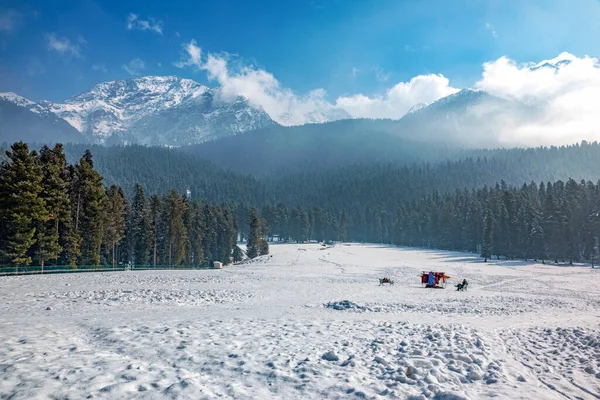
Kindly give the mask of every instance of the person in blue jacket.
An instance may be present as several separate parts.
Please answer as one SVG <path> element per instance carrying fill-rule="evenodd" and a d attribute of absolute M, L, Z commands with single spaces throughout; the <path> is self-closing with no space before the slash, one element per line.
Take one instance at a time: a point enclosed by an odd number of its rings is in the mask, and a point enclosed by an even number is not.
<path fill-rule="evenodd" d="M 430 271 L 428 279 L 428 285 L 433 287 L 434 285 L 435 287 L 435 280 L 434 273 L 431 271 Z"/>

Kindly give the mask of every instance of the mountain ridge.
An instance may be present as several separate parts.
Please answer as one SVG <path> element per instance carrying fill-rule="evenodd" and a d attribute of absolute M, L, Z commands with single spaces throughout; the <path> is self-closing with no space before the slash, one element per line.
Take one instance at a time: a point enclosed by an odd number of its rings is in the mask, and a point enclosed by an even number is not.
<path fill-rule="evenodd" d="M 224 99 L 221 95 L 219 87 L 210 88 L 193 80 L 172 76 L 145 76 L 131 79 L 103 82 L 60 103 L 45 101 L 35 102 L 13 93 L 0 93 L 0 99 L 35 113 L 47 115 L 51 113 L 63 120 L 80 133 L 84 141 L 95 144 L 135 144 L 169 146 L 181 146 L 192 145 L 254 131 L 281 126 L 261 108 L 253 105 L 243 96 Z M 417 103 L 400 119 L 386 120 L 364 120 L 377 122 L 356 122 L 365 132 L 383 129 L 386 133 L 420 141 L 459 142 L 469 147 L 486 147 L 502 145 L 498 140 L 498 131 L 503 125 L 503 117 L 507 115 L 526 119 L 528 113 L 535 111 L 535 107 L 521 102 L 492 95 L 480 89 L 464 89 L 429 104 Z M 280 121 L 289 118 L 284 125 L 299 126 L 314 124 L 333 124 L 337 121 L 355 120 L 346 111 L 336 108 L 326 108 L 321 110 L 307 112 L 303 118 L 310 123 L 299 125 L 292 114 L 279 116 Z M 19 133 L 19 127 L 2 127 L 0 122 L 0 139 L 8 134 L 2 132 L 8 130 Z M 490 121 L 498 121 L 497 126 L 490 125 Z"/>

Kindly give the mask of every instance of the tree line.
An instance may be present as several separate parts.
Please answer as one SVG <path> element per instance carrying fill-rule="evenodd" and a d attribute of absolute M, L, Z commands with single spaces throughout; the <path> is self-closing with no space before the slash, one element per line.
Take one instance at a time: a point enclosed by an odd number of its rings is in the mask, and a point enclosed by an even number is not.
<path fill-rule="evenodd" d="M 493 256 L 506 259 L 527 259 L 544 261 L 595 262 L 600 256 L 600 182 L 570 180 L 566 181 L 524 184 L 520 187 L 511 186 L 502 181 L 491 188 L 486 186 L 478 189 L 458 189 L 452 192 L 442 193 L 436 191 L 419 199 L 408 199 L 396 201 L 395 210 L 367 205 L 363 209 L 355 208 L 350 217 L 344 209 L 314 207 L 307 211 L 301 206 L 289 207 L 282 203 L 264 206 L 261 213 L 265 224 L 264 236 L 273 240 L 304 242 L 308 240 L 329 241 L 352 241 L 391 244 L 405 246 L 470 252 L 480 254 L 486 261 Z M 241 215 L 247 214 L 250 206 L 239 205 L 235 212 Z M 250 231 L 250 227 L 242 223 L 240 230 L 242 236 Z"/>
<path fill-rule="evenodd" d="M 493 256 L 509 259 L 523 259 L 577 262 L 594 262 L 598 257 L 598 247 L 600 235 L 600 183 L 570 180 L 564 181 L 523 184 L 520 188 L 508 186 L 503 181 L 492 188 L 484 187 L 477 190 L 457 190 L 453 193 L 443 194 L 435 193 L 420 200 L 402 202 L 395 216 L 392 238 L 393 244 L 473 252 L 480 253 L 486 260 Z"/>
<path fill-rule="evenodd" d="M 139 265 L 186 265 L 201 266 L 216 260 L 225 263 L 242 260 L 243 253 L 237 245 L 238 223 L 229 206 L 222 206 L 199 200 L 192 200 L 171 189 L 162 196 L 147 196 L 139 184 L 134 185 L 133 195 L 130 201 L 120 186 L 113 184 L 106 189 L 103 185 L 103 177 L 95 170 L 91 152 L 87 149 L 77 163 L 68 165 L 61 143 L 53 147 L 43 146 L 39 152 L 31 151 L 25 143 L 17 142 L 12 145 L 0 167 L 0 265 L 24 266 L 33 264 L 42 265 L 90 265 L 128 263 Z M 259 248 L 258 255 L 269 253 L 264 236 L 264 222 L 260 219 L 255 221 L 252 235 Z"/>
<path fill-rule="evenodd" d="M 511 186 L 503 181 L 490 187 L 451 189 L 437 184 L 445 177 L 453 176 L 453 185 L 458 186 L 462 175 L 469 183 L 472 175 L 484 168 L 492 176 L 495 169 L 485 160 L 466 160 L 458 164 L 445 164 L 454 173 L 443 175 L 443 166 L 358 166 L 325 172 L 313 181 L 314 175 L 299 176 L 265 198 L 261 185 L 256 193 L 227 199 L 227 193 L 238 191 L 229 188 L 244 180 L 238 177 L 228 182 L 229 175 L 220 173 L 205 181 L 229 202 L 216 205 L 214 199 L 200 200 L 197 194 L 183 196 L 174 190 L 146 194 L 143 185 L 136 184 L 127 192 L 114 183 L 105 188 L 88 150 L 75 164 L 68 164 L 61 145 L 32 152 L 24 143 L 14 143 L 0 168 L 0 263 L 16 265 L 41 264 L 73 265 L 126 263 L 158 265 L 203 265 L 212 261 L 239 260 L 244 256 L 236 244 L 237 237 L 247 241 L 247 255 L 253 257 L 268 253 L 268 240 L 305 242 L 309 240 L 370 242 L 474 252 L 485 256 L 547 260 L 587 261 L 598 258 L 600 231 L 600 183 L 572 180 Z M 570 148 L 552 149 L 547 151 L 578 151 L 588 155 L 596 151 L 596 143 Z M 250 179 L 242 191 L 251 191 L 256 181 Z M 281 200 L 273 202 L 273 193 L 281 193 Z M 132 166 L 128 175 L 133 178 L 137 174 Z M 147 150 L 135 148 L 142 155 Z"/>
<path fill-rule="evenodd" d="M 268 240 L 303 243 L 313 239 L 320 242 L 327 241 L 346 241 L 348 219 L 345 210 L 329 212 L 320 207 L 314 207 L 307 211 L 300 205 L 290 207 L 281 202 L 275 205 L 266 205 L 262 208 L 260 213 L 263 235 Z M 241 239 L 249 236 L 252 230 L 250 225 L 245 220 L 243 216 L 253 212 L 254 208 L 246 203 L 236 205 L 235 212 L 241 222 L 239 227 Z"/>

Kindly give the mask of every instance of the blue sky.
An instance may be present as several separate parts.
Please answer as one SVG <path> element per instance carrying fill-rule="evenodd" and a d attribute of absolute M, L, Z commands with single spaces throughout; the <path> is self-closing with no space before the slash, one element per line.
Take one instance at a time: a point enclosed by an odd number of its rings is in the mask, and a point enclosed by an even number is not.
<path fill-rule="evenodd" d="M 481 77 L 483 63 L 505 56 L 518 62 L 534 62 L 555 57 L 565 50 L 579 57 L 600 55 L 600 2 L 592 0 L 327 0 L 113 1 L 48 1 L 4 0 L 0 6 L 0 91 L 12 91 L 34 100 L 62 101 L 103 81 L 129 78 L 135 75 L 180 75 L 214 87 L 219 83 L 208 79 L 206 70 L 195 68 L 178 68 L 175 64 L 182 59 L 183 46 L 193 40 L 203 53 L 221 54 L 233 65 L 249 65 L 272 74 L 281 86 L 303 96 L 316 88 L 325 89 L 328 100 L 359 93 L 377 97 L 399 82 L 407 82 L 417 75 L 442 74 L 454 88 L 473 86 Z"/>

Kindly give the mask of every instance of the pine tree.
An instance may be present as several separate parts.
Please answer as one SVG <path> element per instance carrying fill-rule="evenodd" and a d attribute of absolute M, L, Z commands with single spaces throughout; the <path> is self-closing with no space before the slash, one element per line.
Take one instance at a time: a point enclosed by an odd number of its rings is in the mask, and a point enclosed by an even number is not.
<path fill-rule="evenodd" d="M 198 201 L 193 201 L 188 208 L 188 225 L 186 228 L 188 233 L 189 249 L 188 260 L 189 258 L 189 264 L 198 266 L 203 264 L 205 262 L 203 250 L 203 242 L 205 234 L 205 223 L 202 204 Z"/>
<path fill-rule="evenodd" d="M 343 209 L 340 219 L 339 232 L 338 238 L 343 242 L 347 241 L 347 236 L 348 220 L 345 209 L 344 211 Z"/>
<path fill-rule="evenodd" d="M 282 203 L 278 203 L 276 207 L 275 215 L 276 221 L 274 225 L 273 229 L 279 236 L 279 240 L 286 242 L 289 240 L 290 234 L 290 217 L 286 206 Z"/>
<path fill-rule="evenodd" d="M 76 182 L 75 191 L 76 203 L 74 204 L 75 210 L 75 230 L 81 238 L 81 249 L 80 264 L 99 265 L 102 240 L 103 236 L 103 223 L 104 209 L 103 205 L 105 192 L 102 183 L 102 176 L 94 169 L 91 152 L 88 149 L 75 167 Z"/>
<path fill-rule="evenodd" d="M 497 222 L 495 225 L 494 240 L 494 250 L 497 256 L 504 255 L 507 259 L 511 251 L 510 246 L 510 216 L 507 208 L 504 202 L 501 199 L 499 202 L 499 209 L 498 213 Z"/>
<path fill-rule="evenodd" d="M 140 265 L 147 265 L 148 263 L 152 246 L 152 217 L 150 208 L 143 189 L 138 183 L 134 187 L 134 195 L 131 208 L 132 216 L 132 232 L 134 263 Z"/>
<path fill-rule="evenodd" d="M 204 257 L 212 266 L 212 262 L 218 260 L 218 251 L 216 246 L 218 239 L 218 232 L 217 219 L 214 207 L 208 204 L 205 204 L 203 209 L 204 225 L 203 250 Z"/>
<path fill-rule="evenodd" d="M 327 226 L 325 211 L 320 207 L 315 207 L 312 212 L 312 217 L 313 221 L 311 225 L 313 228 L 313 238 L 318 241 L 321 242 L 325 240 L 326 230 L 326 224 Z"/>
<path fill-rule="evenodd" d="M 48 217 L 44 201 L 40 196 L 42 189 L 43 174 L 41 166 L 34 152 L 30 153 L 27 145 L 21 141 L 11 145 L 11 151 L 6 152 L 9 161 L 3 161 L 0 167 L 0 258 L 2 262 L 18 266 L 25 266 L 30 264 L 32 260 L 28 253 L 36 241 L 36 226 L 47 221 Z"/>
<path fill-rule="evenodd" d="M 61 259 L 62 262 L 69 265 L 74 268 L 77 266 L 77 262 L 81 255 L 81 245 L 82 239 L 78 229 L 79 216 L 81 212 L 81 205 L 82 201 L 78 175 L 74 166 L 70 164 L 67 168 L 67 177 L 69 200 L 71 206 L 69 223 L 61 227 L 61 238 L 64 238 L 64 244 L 60 242 L 64 250 Z"/>
<path fill-rule="evenodd" d="M 161 202 L 158 196 L 154 195 L 150 199 L 150 216 L 152 228 L 151 232 L 152 250 L 152 260 L 153 266 L 157 266 L 158 246 L 158 238 L 159 236 L 158 229 L 160 221 L 159 222 L 161 207 Z"/>
<path fill-rule="evenodd" d="M 310 223 L 308 215 L 304 209 L 300 206 L 293 209 L 290 216 L 291 224 L 291 233 L 292 239 L 299 243 L 307 242 L 310 229 Z"/>
<path fill-rule="evenodd" d="M 135 229 L 133 219 L 132 205 L 129 201 L 125 201 L 125 231 L 124 238 L 122 241 L 122 245 L 119 254 L 119 261 L 122 262 L 133 265 L 135 260 Z"/>
<path fill-rule="evenodd" d="M 224 264 L 229 264 L 231 259 L 233 249 L 236 244 L 237 234 L 237 230 L 235 220 L 232 213 L 228 208 L 224 208 L 221 213 L 222 217 L 222 222 L 220 223 L 221 229 L 219 237 L 219 244 L 221 257 L 220 259 Z M 266 232 L 263 237 L 266 243 Z M 263 222 L 263 229 L 266 225 Z"/>
<path fill-rule="evenodd" d="M 260 232 L 259 251 L 259 255 L 268 255 L 269 253 L 268 234 L 268 228 L 265 220 L 261 218 L 260 219 L 259 221 L 261 226 Z"/>
<path fill-rule="evenodd" d="M 40 152 L 39 159 L 43 171 L 42 190 L 39 195 L 44 201 L 48 220 L 38 223 L 36 236 L 38 241 L 34 247 L 35 258 L 39 261 L 43 271 L 45 261 L 50 260 L 57 262 L 64 247 L 68 248 L 68 233 L 65 229 L 70 229 L 71 210 L 66 175 L 66 158 L 61 144 L 56 144 L 53 149 L 43 145 Z"/>
<path fill-rule="evenodd" d="M 179 265 L 184 260 L 185 254 L 185 249 L 187 234 L 183 219 L 184 214 L 187 206 L 185 200 L 174 190 L 170 190 L 164 198 L 162 202 L 163 206 L 162 214 L 165 239 L 164 244 L 164 256 L 169 265 Z"/>
<path fill-rule="evenodd" d="M 234 263 L 236 263 L 242 261 L 243 257 L 243 252 L 239 246 L 235 245 L 233 250 L 232 255 Z"/>
<path fill-rule="evenodd" d="M 485 215 L 484 222 L 484 230 L 483 241 L 482 252 L 481 256 L 485 258 L 484 262 L 487 262 L 488 258 L 491 258 L 492 253 L 493 249 L 494 235 L 494 217 L 489 205 Z"/>
<path fill-rule="evenodd" d="M 104 202 L 104 238 L 105 248 L 110 255 L 111 253 L 111 263 L 114 268 L 117 259 L 116 251 L 125 234 L 126 202 L 122 189 L 113 184 L 106 192 L 106 196 Z"/>
<path fill-rule="evenodd" d="M 263 207 L 261 216 L 264 222 L 265 231 L 267 236 L 267 240 L 269 240 L 274 231 L 276 220 L 276 208 L 269 205 Z"/>
<path fill-rule="evenodd" d="M 563 217 L 560 212 L 558 205 L 552 192 L 552 188 L 549 183 L 546 193 L 543 212 L 544 217 L 543 226 L 545 234 L 545 239 L 547 255 L 557 263 L 560 255 L 563 254 L 564 242 L 561 236 L 561 228 L 563 225 Z"/>
<path fill-rule="evenodd" d="M 532 253 L 532 257 L 536 260 L 539 258 L 543 262 L 547 255 L 545 240 L 545 232 L 536 214 L 533 219 L 531 226 L 530 236 L 530 248 Z"/>
<path fill-rule="evenodd" d="M 255 210 L 251 210 L 249 218 L 249 225 L 250 229 L 248 238 L 247 242 L 246 255 L 251 259 L 256 258 L 260 254 L 261 242 L 261 230 L 262 232 L 261 222 L 260 218 Z"/>

